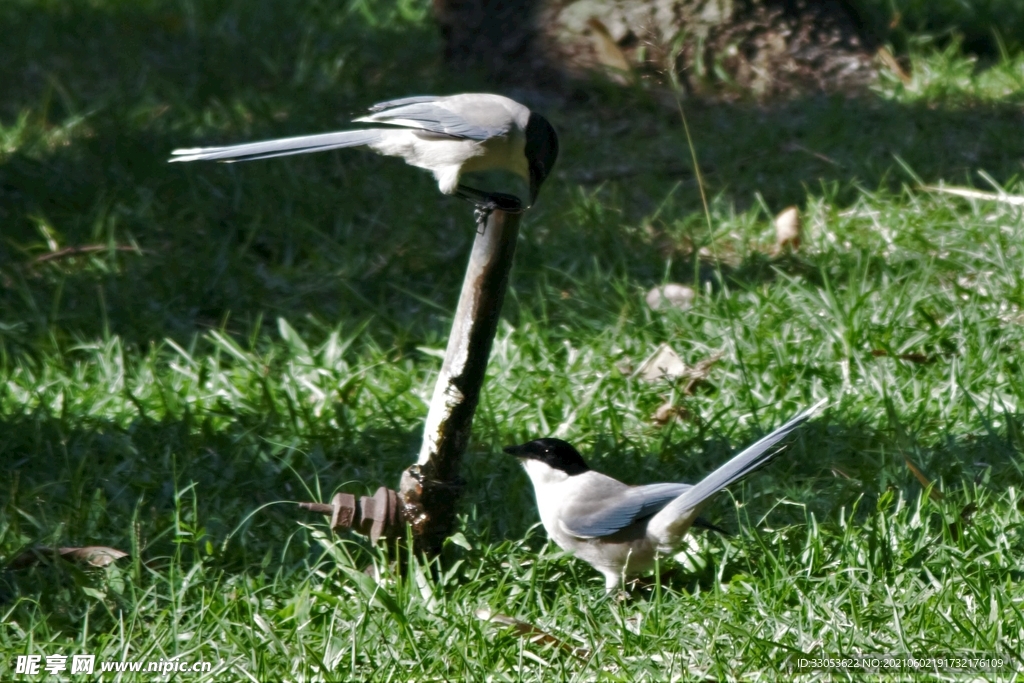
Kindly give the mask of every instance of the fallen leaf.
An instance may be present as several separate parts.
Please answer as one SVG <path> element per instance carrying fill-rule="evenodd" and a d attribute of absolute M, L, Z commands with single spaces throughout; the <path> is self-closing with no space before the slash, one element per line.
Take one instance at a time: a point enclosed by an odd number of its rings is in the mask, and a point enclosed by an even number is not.
<path fill-rule="evenodd" d="M 800 248 L 802 236 L 802 221 L 797 207 L 792 206 L 785 209 L 776 216 L 775 221 L 776 238 L 775 253 L 779 254 L 786 250 L 795 251 Z"/>
<path fill-rule="evenodd" d="M 60 557 L 70 561 L 95 567 L 105 567 L 129 555 L 125 552 L 114 548 L 100 546 L 91 546 L 87 547 L 63 547 L 59 548 L 37 547 L 26 550 L 9 562 L 8 569 L 24 569 L 35 565 L 47 558 Z"/>
<path fill-rule="evenodd" d="M 685 374 L 689 379 L 686 386 L 682 389 L 684 394 L 692 395 L 696 388 L 710 377 L 711 368 L 724 356 L 724 351 L 719 350 L 707 358 L 700 361 L 691 368 L 688 369 Z"/>
<path fill-rule="evenodd" d="M 591 31 L 592 43 L 597 60 L 604 66 L 612 79 L 623 85 L 630 84 L 636 80 L 628 60 L 604 23 L 596 17 L 592 17 L 585 23 Z"/>
<path fill-rule="evenodd" d="M 676 418 L 685 419 L 690 416 L 689 410 L 681 406 L 676 406 L 670 399 L 657 408 L 651 418 L 654 423 L 660 425 L 668 424 L 672 420 Z"/>
<path fill-rule="evenodd" d="M 645 301 L 652 310 L 658 310 L 668 308 L 672 308 L 680 310 L 685 310 L 691 307 L 696 296 L 696 291 L 688 286 L 675 283 L 670 283 L 651 289 L 645 296 Z"/>
<path fill-rule="evenodd" d="M 637 370 L 636 375 L 645 381 L 653 383 L 663 379 L 675 379 L 683 376 L 687 369 L 685 364 L 675 351 L 666 343 L 662 343 L 651 356 L 646 359 Z"/>
<path fill-rule="evenodd" d="M 503 614 L 493 612 L 487 607 L 476 610 L 475 615 L 481 620 L 491 622 L 510 627 L 520 638 L 528 638 L 531 642 L 554 646 L 576 657 L 583 659 L 590 657 L 590 648 L 576 647 L 528 623 Z"/>

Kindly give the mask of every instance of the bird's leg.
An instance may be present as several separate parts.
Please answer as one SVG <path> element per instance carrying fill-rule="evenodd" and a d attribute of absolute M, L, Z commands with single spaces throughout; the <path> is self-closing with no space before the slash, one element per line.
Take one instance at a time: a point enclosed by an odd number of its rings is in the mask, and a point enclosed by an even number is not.
<path fill-rule="evenodd" d="M 605 592 L 606 596 L 612 595 L 619 587 L 622 581 L 622 577 L 620 573 L 609 570 L 599 569 L 604 576 L 605 580 Z"/>
<path fill-rule="evenodd" d="M 509 213 L 522 213 L 525 209 L 522 202 L 518 197 L 510 194 L 495 192 L 484 192 L 475 188 L 460 184 L 457 188 L 455 194 L 460 197 L 474 204 L 474 215 L 477 225 L 478 233 L 482 233 L 491 213 L 497 209 Z"/>

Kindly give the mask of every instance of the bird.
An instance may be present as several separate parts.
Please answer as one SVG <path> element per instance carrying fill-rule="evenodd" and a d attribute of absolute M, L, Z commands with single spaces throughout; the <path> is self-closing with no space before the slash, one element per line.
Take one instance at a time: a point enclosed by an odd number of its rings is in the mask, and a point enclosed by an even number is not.
<path fill-rule="evenodd" d="M 546 118 L 511 99 L 497 94 L 465 93 L 447 96 L 415 96 L 381 102 L 370 107 L 367 115 L 354 119 L 355 123 L 379 124 L 374 127 L 218 147 L 185 148 L 172 151 L 170 162 L 213 160 L 227 162 L 252 160 L 362 146 L 383 155 L 401 157 L 409 164 L 432 172 L 442 193 L 462 197 L 484 211 L 499 209 L 511 212 L 520 212 L 534 205 L 540 188 L 554 167 L 559 151 L 558 136 Z"/>
<path fill-rule="evenodd" d="M 613 593 L 623 578 L 641 573 L 651 568 L 657 555 L 673 551 L 691 526 L 706 526 L 697 516 L 714 495 L 764 465 L 784 449 L 774 447 L 817 413 L 826 404 L 824 400 L 799 414 L 731 459 L 694 485 L 682 483 L 659 483 L 631 486 L 591 469 L 577 450 L 568 442 L 555 438 L 541 438 L 519 445 L 504 447 L 504 452 L 519 459 L 532 483 L 542 524 L 550 538 L 561 548 L 588 563 L 604 576 L 606 593 Z"/>

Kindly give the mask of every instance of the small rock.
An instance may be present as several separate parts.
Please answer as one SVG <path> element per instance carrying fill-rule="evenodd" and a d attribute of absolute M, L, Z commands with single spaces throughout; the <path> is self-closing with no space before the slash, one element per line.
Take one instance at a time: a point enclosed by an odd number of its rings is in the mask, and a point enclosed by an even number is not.
<path fill-rule="evenodd" d="M 650 290 L 645 297 L 646 302 L 652 310 L 658 310 L 664 308 L 672 308 L 683 310 L 690 308 L 696 296 L 695 290 L 687 286 L 675 283 L 669 283 Z"/>

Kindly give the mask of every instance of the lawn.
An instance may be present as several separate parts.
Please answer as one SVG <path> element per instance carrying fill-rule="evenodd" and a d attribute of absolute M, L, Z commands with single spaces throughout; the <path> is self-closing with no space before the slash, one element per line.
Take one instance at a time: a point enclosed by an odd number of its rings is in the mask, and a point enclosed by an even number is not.
<path fill-rule="evenodd" d="M 884 73 L 870 94 L 853 99 L 818 97 L 768 104 L 683 102 L 708 201 L 706 213 L 678 110 L 645 91 L 587 87 L 571 99 L 537 92 L 509 92 L 546 114 L 561 134 L 562 156 L 524 226 L 469 450 L 458 532 L 434 565 L 410 558 L 403 573 L 359 536 L 332 536 L 324 521 L 293 504 L 393 485 L 415 456 L 474 230 L 468 205 L 439 195 L 431 177 L 393 160 L 353 150 L 233 165 L 166 165 L 170 149 L 331 130 L 370 103 L 407 94 L 490 90 L 482 76 L 446 73 L 427 4 L 408 1 L 233 0 L 5 0 L 0 6 L 0 301 L 0 567 L 39 547 L 111 546 L 130 555 L 103 568 L 50 559 L 0 570 L 0 680 L 44 680 L 14 673 L 17 656 L 94 654 L 98 660 L 210 662 L 210 673 L 177 673 L 177 680 L 769 680 L 796 674 L 799 659 L 852 657 L 975 658 L 964 666 L 978 680 L 1008 680 L 1024 669 L 1024 280 L 1024 165 L 1024 52 L 995 32 L 990 51 L 972 57 L 984 21 L 968 11 L 970 45 L 924 21 L 928 3 L 905 1 L 906 21 L 892 37 L 912 79 Z M 554 434 L 577 444 L 595 467 L 628 482 L 694 481 L 799 410 L 825 397 L 831 404 L 774 463 L 718 497 L 705 516 L 730 534 L 702 533 L 628 599 L 605 599 L 600 575 L 546 542 L 526 476 L 500 446 Z M 664 342 L 691 365 L 721 352 L 704 383 L 643 382 L 634 370 Z M 801 210 L 806 235 L 798 254 L 773 257 L 774 215 L 792 204 Z M 687 284 L 699 292 L 689 310 L 650 310 L 643 294 L 666 281 Z M 535 642 L 482 612 L 519 619 L 559 639 Z M 856 672 L 836 668 L 804 672 L 807 680 L 854 679 Z M 108 673 L 69 680 L 155 680 L 154 673 Z M 965 198 L 929 188 L 970 187 L 996 198 Z M 678 408 L 676 420 L 652 419 L 666 401 Z M 931 677 L 958 681 L 963 675 L 946 668 Z M 913 680 L 914 673 L 889 670 L 885 679 Z"/>

